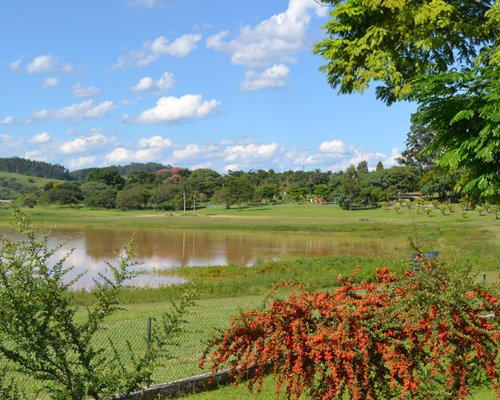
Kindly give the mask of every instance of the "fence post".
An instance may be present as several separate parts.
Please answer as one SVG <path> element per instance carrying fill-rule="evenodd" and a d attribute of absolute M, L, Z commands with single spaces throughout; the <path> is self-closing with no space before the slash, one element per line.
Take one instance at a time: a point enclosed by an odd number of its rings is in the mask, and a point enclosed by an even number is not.
<path fill-rule="evenodd" d="M 149 351 L 152 343 L 152 317 L 148 317 L 147 328 L 147 343 L 148 349 Z M 151 377 L 149 377 L 148 380 L 147 384 L 147 388 L 150 388 L 151 384 Z"/>

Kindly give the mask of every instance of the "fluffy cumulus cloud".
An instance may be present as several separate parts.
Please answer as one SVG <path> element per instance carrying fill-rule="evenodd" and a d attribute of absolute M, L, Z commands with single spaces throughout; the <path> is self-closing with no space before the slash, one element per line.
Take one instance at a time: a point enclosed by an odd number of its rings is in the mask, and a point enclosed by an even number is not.
<path fill-rule="evenodd" d="M 164 150 L 172 147 L 173 143 L 171 139 L 157 135 L 151 137 L 141 138 L 138 143 L 139 148 L 134 150 L 123 147 L 117 147 L 105 156 L 106 160 L 111 163 L 134 162 L 145 162 L 158 161 L 164 154 Z"/>
<path fill-rule="evenodd" d="M 274 63 L 295 62 L 297 51 L 304 49 L 307 45 L 306 35 L 307 29 L 313 15 L 326 16 L 328 9 L 311 0 L 290 0 L 287 10 L 261 22 L 255 26 L 246 26 L 241 29 L 239 34 L 235 39 L 227 40 L 228 31 L 223 31 L 212 36 L 207 39 L 207 47 L 230 54 L 233 64 L 249 67 L 263 67 Z"/>
<path fill-rule="evenodd" d="M 161 36 L 151 41 L 144 42 L 141 50 L 137 51 L 133 51 L 126 55 L 119 58 L 115 65 L 115 68 L 138 67 L 144 67 L 159 59 L 161 56 L 171 56 L 181 58 L 187 57 L 197 46 L 197 44 L 203 37 L 199 34 L 186 34 L 177 38 L 173 41 L 169 41 L 166 37 Z"/>
<path fill-rule="evenodd" d="M 191 169 L 202 168 L 209 168 L 222 172 L 238 170 L 263 169 L 271 168 L 277 171 L 311 169 L 338 171 L 344 170 L 352 164 L 356 165 L 363 161 L 367 161 L 369 169 L 373 169 L 380 160 L 386 168 L 396 165 L 399 152 L 396 147 L 389 153 L 364 149 L 347 143 L 339 139 L 335 139 L 321 142 L 309 148 L 301 147 L 296 148 L 275 142 L 262 142 L 258 140 L 248 139 L 237 141 L 222 140 L 210 143 L 194 142 L 183 144 L 176 143 L 167 137 L 156 135 L 139 138 L 136 143 L 118 142 L 118 138 L 105 136 L 98 130 L 79 136 L 65 142 L 58 142 L 56 138 L 44 131 L 35 135 L 28 141 L 32 144 L 44 145 L 50 141 L 55 153 L 70 157 L 65 162 L 71 170 L 101 165 L 155 162 L 174 165 L 180 165 Z M 15 143 L 12 137 L 0 134 L 0 142 L 6 147 L 21 146 L 27 143 Z M 51 155 L 36 148 L 29 152 L 27 158 L 36 159 Z"/>
<path fill-rule="evenodd" d="M 40 161 L 47 161 L 47 154 L 42 152 L 38 150 L 34 150 L 32 151 L 28 151 L 24 153 L 23 158 Z"/>
<path fill-rule="evenodd" d="M 7 116 L 0 120 L 0 125 L 13 125 L 17 123 L 16 118 L 13 116 Z"/>
<path fill-rule="evenodd" d="M 52 109 L 44 109 L 36 111 L 32 114 L 32 118 L 36 120 L 57 119 L 64 120 L 81 121 L 90 119 L 103 117 L 114 108 L 114 103 L 111 101 L 105 101 L 95 105 L 94 104 L 93 100 L 89 99 L 80 103 L 75 104 L 54 110 Z"/>
<path fill-rule="evenodd" d="M 158 148 L 150 148 L 135 150 L 130 150 L 123 147 L 119 147 L 114 149 L 109 153 L 105 157 L 107 161 L 111 163 L 136 162 L 146 162 L 157 161 L 159 158 L 161 153 Z"/>
<path fill-rule="evenodd" d="M 88 87 L 83 86 L 79 83 L 78 83 L 73 86 L 72 91 L 73 95 L 76 97 L 80 98 L 91 97 L 95 96 L 100 93 L 100 89 L 92 86 L 88 86 Z"/>
<path fill-rule="evenodd" d="M 326 141 L 321 143 L 318 149 L 320 153 L 325 154 L 342 154 L 346 152 L 346 146 L 343 141 L 339 140 L 333 140 L 331 141 Z"/>
<path fill-rule="evenodd" d="M 43 88 L 49 88 L 54 87 L 59 85 L 59 79 L 56 77 L 47 77 L 44 81 L 42 85 Z"/>
<path fill-rule="evenodd" d="M 70 169 L 75 170 L 87 167 L 91 167 L 95 165 L 96 157 L 94 156 L 85 156 L 87 157 L 82 157 L 74 159 L 69 160 L 68 165 Z"/>
<path fill-rule="evenodd" d="M 255 144 L 227 146 L 224 151 L 224 161 L 231 163 L 237 162 L 241 163 L 242 161 L 246 163 L 250 160 L 268 160 L 272 158 L 276 153 L 278 149 L 278 145 L 274 143 L 258 145 Z"/>
<path fill-rule="evenodd" d="M 134 118 L 124 115 L 122 120 L 125 122 L 143 124 L 166 124 L 175 123 L 187 120 L 205 118 L 217 110 L 222 102 L 215 100 L 203 100 L 201 95 L 188 94 L 179 98 L 171 96 L 166 97 L 162 97 L 157 101 L 156 106 L 141 112 L 138 116 Z"/>
<path fill-rule="evenodd" d="M 86 136 L 81 136 L 70 141 L 62 143 L 59 148 L 61 153 L 66 154 L 72 154 L 85 152 L 92 149 L 97 148 L 103 145 L 112 141 L 112 139 L 108 138 L 100 133 L 97 132 Z"/>
<path fill-rule="evenodd" d="M 175 150 L 172 154 L 172 156 L 175 161 L 186 160 L 190 160 L 191 164 L 194 160 L 199 161 L 200 158 L 212 158 L 218 155 L 213 153 L 219 151 L 219 146 L 213 145 L 214 144 L 206 145 L 201 145 L 193 143 L 185 146 L 185 147 Z"/>
<path fill-rule="evenodd" d="M 167 90 L 171 88 L 175 85 L 175 81 L 172 73 L 166 71 L 158 80 L 154 80 L 152 77 L 145 77 L 141 78 L 139 82 L 131 89 L 136 93 L 149 92 L 156 93 L 161 92 Z"/>
<path fill-rule="evenodd" d="M 41 55 L 36 57 L 30 62 L 26 66 L 26 72 L 30 74 L 36 73 L 57 71 L 60 72 L 71 72 L 75 70 L 74 65 L 64 62 L 58 58 L 52 55 L 48 54 L 49 55 Z M 17 65 L 18 69 L 21 67 L 19 62 L 19 65 Z"/>
<path fill-rule="evenodd" d="M 51 139 L 51 135 L 47 132 L 42 132 L 38 134 L 33 136 L 29 141 L 29 143 L 36 144 L 43 144 L 49 142 Z"/>
<path fill-rule="evenodd" d="M 390 167 L 398 165 L 398 161 L 397 161 L 401 156 L 401 154 L 398 148 L 392 148 L 391 152 L 392 153 L 383 160 L 380 160 L 383 164 L 386 167 Z"/>
<path fill-rule="evenodd" d="M 282 64 L 276 64 L 262 72 L 248 71 L 245 74 L 245 80 L 240 85 L 240 90 L 245 91 L 254 91 L 264 89 L 274 89 L 281 88 L 286 86 L 289 73 L 289 68 Z"/>
<path fill-rule="evenodd" d="M 158 136 L 154 136 L 147 138 L 141 138 L 139 141 L 139 147 L 144 148 L 169 148 L 173 146 L 173 143 L 171 139 L 162 137 L 163 136 L 156 135 Z"/>
<path fill-rule="evenodd" d="M 381 160 L 384 166 L 389 167 L 396 165 L 396 160 L 399 154 L 397 149 L 393 149 L 391 155 L 387 155 L 381 152 L 366 151 L 365 149 L 346 144 L 340 140 L 336 139 L 322 142 L 316 150 L 306 150 L 288 149 L 284 157 L 285 164 L 294 166 L 299 168 L 304 166 L 326 170 L 337 171 L 344 170 L 352 164 L 356 165 L 363 161 L 367 161 L 370 169 L 374 169 L 377 163 Z"/>

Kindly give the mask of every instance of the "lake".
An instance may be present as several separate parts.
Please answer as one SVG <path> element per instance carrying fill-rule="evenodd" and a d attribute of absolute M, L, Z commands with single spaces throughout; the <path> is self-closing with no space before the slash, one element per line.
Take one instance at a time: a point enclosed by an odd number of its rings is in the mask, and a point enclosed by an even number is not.
<path fill-rule="evenodd" d="M 112 262 L 116 259 L 116 255 L 133 235 L 135 252 L 142 264 L 139 268 L 147 273 L 139 275 L 132 283 L 137 286 L 154 286 L 184 282 L 182 278 L 158 276 L 153 271 L 181 266 L 200 266 L 237 264 L 250 266 L 259 259 L 276 259 L 288 257 L 310 257 L 340 255 L 367 256 L 396 256 L 401 253 L 397 241 L 391 242 L 380 238 L 368 239 L 357 239 L 348 234 L 333 234 L 275 233 L 264 232 L 166 229 L 145 229 L 135 232 L 131 230 L 101 229 L 83 230 L 56 229 L 51 232 L 49 243 L 51 247 L 64 243 L 55 256 L 59 258 L 72 249 L 72 253 L 68 259 L 68 265 L 74 265 L 74 274 L 86 271 L 86 275 L 78 282 L 77 287 L 86 288 L 92 286 L 93 278 L 106 269 L 106 261 Z M 12 239 L 19 239 L 19 235 L 9 228 L 0 228 L 0 234 Z"/>

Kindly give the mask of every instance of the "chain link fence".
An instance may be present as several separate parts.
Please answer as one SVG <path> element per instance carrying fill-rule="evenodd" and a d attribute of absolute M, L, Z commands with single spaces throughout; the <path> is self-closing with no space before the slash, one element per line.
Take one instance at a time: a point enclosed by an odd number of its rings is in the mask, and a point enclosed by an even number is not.
<path fill-rule="evenodd" d="M 172 337 L 166 358 L 162 358 L 153 375 L 151 384 L 155 384 L 168 382 L 207 372 L 208 369 L 203 370 L 199 368 L 199 363 L 210 338 L 219 331 L 226 329 L 229 325 L 231 316 L 238 314 L 240 309 L 259 306 L 257 304 L 248 304 L 244 306 L 238 305 L 230 305 L 221 307 L 202 305 L 196 305 L 190 308 L 189 313 L 185 315 L 185 322 L 182 326 L 182 334 Z M 123 319 L 109 322 L 103 332 L 96 336 L 96 344 L 105 347 L 109 337 L 113 342 L 115 349 L 127 351 L 129 341 L 133 349 L 138 355 L 146 349 L 150 335 L 154 334 L 154 325 L 160 314 L 152 313 L 151 317 L 144 317 L 133 319 Z"/>
<path fill-rule="evenodd" d="M 197 375 L 208 372 L 208 368 L 200 369 L 199 364 L 208 341 L 219 331 L 226 329 L 229 325 L 232 316 L 238 315 L 240 310 L 262 306 L 257 301 L 242 303 L 235 299 L 233 304 L 227 299 L 222 306 L 218 300 L 206 300 L 192 306 L 184 317 L 185 321 L 182 325 L 182 333 L 172 337 L 168 349 L 167 357 L 161 358 L 155 368 L 150 385 L 165 383 Z M 168 311 L 169 303 L 156 304 L 148 304 L 134 305 L 110 317 L 103 330 L 99 331 L 93 339 L 95 347 L 105 349 L 105 354 L 112 358 L 115 350 L 122 355 L 125 363 L 129 358 L 131 349 L 135 355 L 143 354 L 154 331 L 154 325 L 164 311 Z M 52 398 L 43 389 L 41 383 L 24 375 L 12 374 L 9 376 L 14 378 L 20 388 L 27 394 L 43 400 Z"/>

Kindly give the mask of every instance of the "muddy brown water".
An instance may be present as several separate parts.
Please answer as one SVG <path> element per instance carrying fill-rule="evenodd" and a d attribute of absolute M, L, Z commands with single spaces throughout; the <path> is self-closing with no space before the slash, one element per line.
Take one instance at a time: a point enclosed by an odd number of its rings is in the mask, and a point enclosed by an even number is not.
<path fill-rule="evenodd" d="M 350 235 L 330 234 L 308 234 L 201 230 L 191 229 L 187 230 L 175 229 L 145 229 L 135 232 L 130 230 L 97 229 L 91 230 L 79 230 L 57 229 L 50 233 L 49 246 L 63 245 L 54 258 L 60 257 L 72 250 L 68 263 L 74 266 L 73 274 L 86 271 L 85 275 L 78 283 L 78 287 L 90 287 L 95 276 L 106 269 L 106 261 L 113 262 L 117 254 L 133 235 L 134 247 L 137 257 L 142 262 L 139 269 L 149 272 L 136 278 L 133 284 L 140 286 L 156 286 L 160 284 L 173 284 L 182 282 L 182 278 L 159 276 L 153 273 L 157 270 L 181 266 L 240 265 L 250 265 L 259 259 L 277 259 L 287 257 L 310 257 L 340 255 L 367 256 L 394 256 L 398 254 L 397 242 L 392 243 L 380 238 L 362 239 Z M 9 228 L 0 228 L 0 234 L 12 239 L 19 239 L 19 235 Z"/>

